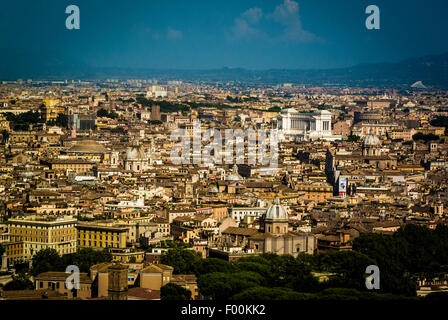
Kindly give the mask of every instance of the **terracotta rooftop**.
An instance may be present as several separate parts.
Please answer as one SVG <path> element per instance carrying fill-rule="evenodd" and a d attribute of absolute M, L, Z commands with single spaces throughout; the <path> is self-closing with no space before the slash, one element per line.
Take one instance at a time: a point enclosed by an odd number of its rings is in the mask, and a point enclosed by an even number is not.
<path fill-rule="evenodd" d="M 164 271 L 169 270 L 171 271 L 175 269 L 173 267 L 161 264 L 156 264 L 158 265 L 152 264 L 147 267 L 142 269 L 141 272 L 144 273 L 160 273 Z"/>
<path fill-rule="evenodd" d="M 238 235 L 249 236 L 254 235 L 258 233 L 258 231 L 257 229 L 245 228 L 233 227 L 229 227 L 222 232 L 224 234 L 234 234 Z"/>

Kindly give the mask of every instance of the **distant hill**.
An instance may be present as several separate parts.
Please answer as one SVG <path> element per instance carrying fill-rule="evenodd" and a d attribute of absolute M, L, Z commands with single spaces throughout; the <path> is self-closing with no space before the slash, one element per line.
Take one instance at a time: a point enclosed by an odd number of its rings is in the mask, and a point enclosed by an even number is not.
<path fill-rule="evenodd" d="M 428 88 L 421 82 L 423 81 L 419 81 L 415 82 L 415 83 L 411 85 L 411 88 L 415 88 L 422 89 Z"/>
<path fill-rule="evenodd" d="M 48 57 L 42 58 L 21 52 L 9 52 L 5 50 L 0 50 L 0 80 L 13 80 L 18 78 L 47 79 L 93 79 L 116 78 L 157 78 L 173 80 L 233 81 L 273 84 L 282 83 L 289 83 L 319 85 L 333 85 L 371 87 L 390 87 L 411 88 L 412 84 L 421 81 L 426 87 L 448 89 L 448 53 L 407 59 L 397 63 L 362 64 L 346 68 L 315 70 L 275 69 L 267 70 L 250 70 L 242 68 L 226 68 L 206 70 L 174 70 L 152 69 L 106 68 L 100 68 L 89 66 L 77 61 L 65 61 L 56 57 Z"/>

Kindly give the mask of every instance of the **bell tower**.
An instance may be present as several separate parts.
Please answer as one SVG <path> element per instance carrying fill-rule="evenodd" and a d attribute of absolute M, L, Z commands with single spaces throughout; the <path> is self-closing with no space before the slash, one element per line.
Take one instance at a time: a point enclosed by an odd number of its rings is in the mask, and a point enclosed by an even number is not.
<path fill-rule="evenodd" d="M 124 265 L 120 264 L 114 264 L 108 268 L 108 292 L 109 300 L 127 300 L 128 284 L 128 267 Z"/>
<path fill-rule="evenodd" d="M 114 167 L 117 167 L 119 164 L 119 159 L 120 159 L 119 157 L 120 153 L 116 151 L 112 151 L 110 157 L 110 165 Z"/>

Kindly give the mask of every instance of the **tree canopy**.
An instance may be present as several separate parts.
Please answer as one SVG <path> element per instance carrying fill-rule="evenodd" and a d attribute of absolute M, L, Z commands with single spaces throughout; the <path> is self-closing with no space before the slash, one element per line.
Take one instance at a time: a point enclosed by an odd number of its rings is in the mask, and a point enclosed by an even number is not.
<path fill-rule="evenodd" d="M 106 117 L 111 119 L 115 119 L 119 117 L 119 115 L 114 111 L 107 111 L 107 110 L 102 108 L 97 111 L 97 116 L 100 117 Z"/>
<path fill-rule="evenodd" d="M 431 134 L 424 134 L 420 132 L 418 132 L 412 136 L 412 139 L 415 141 L 422 140 L 425 142 L 433 141 L 438 140 L 441 138 L 437 135 Z"/>
<path fill-rule="evenodd" d="M 48 248 L 41 250 L 34 255 L 32 261 L 32 267 L 30 271 L 33 276 L 35 276 L 41 273 L 51 271 L 65 271 L 68 265 L 77 265 L 81 272 L 89 272 L 91 266 L 103 262 L 108 262 L 112 261 L 112 255 L 106 250 L 95 250 L 91 248 L 85 248 L 79 249 L 76 253 L 63 255 L 62 258 L 55 249 Z"/>
<path fill-rule="evenodd" d="M 32 290 L 34 289 L 34 285 L 33 283 L 25 273 L 20 273 L 17 275 L 13 275 L 13 280 L 7 283 L 3 286 L 3 290 L 7 291 L 18 290 Z"/>
<path fill-rule="evenodd" d="M 173 283 L 169 283 L 161 287 L 161 300 L 190 300 L 191 298 L 191 291 Z"/>
<path fill-rule="evenodd" d="M 191 274 L 195 273 L 195 268 L 197 263 L 199 263 L 201 256 L 199 253 L 193 250 L 183 249 L 173 248 L 175 249 L 170 249 L 162 254 L 161 259 L 161 263 L 174 267 L 174 274 Z"/>
<path fill-rule="evenodd" d="M 21 113 L 16 115 L 12 113 L 8 112 L 9 113 L 2 113 L 5 115 L 7 122 L 8 120 L 11 124 L 11 128 L 16 131 L 23 130 L 28 130 L 30 125 L 34 124 L 43 123 L 44 123 L 44 121 L 38 111 L 27 111 L 29 112 Z"/>

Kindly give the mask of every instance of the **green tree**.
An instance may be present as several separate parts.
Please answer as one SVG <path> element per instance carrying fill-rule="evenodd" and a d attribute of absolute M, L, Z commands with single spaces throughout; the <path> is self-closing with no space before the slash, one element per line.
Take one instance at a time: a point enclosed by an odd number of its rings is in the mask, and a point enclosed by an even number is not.
<path fill-rule="evenodd" d="M 178 274 L 190 274 L 195 273 L 196 266 L 202 258 L 201 257 L 200 253 L 193 250 L 184 249 L 180 249 L 174 248 L 176 249 L 171 249 L 163 253 L 161 257 L 161 263 L 171 266 L 175 269 L 173 273 Z"/>
<path fill-rule="evenodd" d="M 41 273 L 51 271 L 61 271 L 65 270 L 62 260 L 58 253 L 55 249 L 50 248 L 46 249 L 43 249 L 39 251 L 34 255 L 32 259 L 32 264 L 31 273 L 34 277 Z"/>
<path fill-rule="evenodd" d="M 327 283 L 328 286 L 336 287 L 355 288 L 353 289 L 364 290 L 365 288 L 365 278 L 366 276 L 365 271 L 367 266 L 376 264 L 375 260 L 364 254 L 354 251 L 332 251 L 318 256 L 319 265 L 321 270 L 336 273 L 336 275 L 330 279 Z"/>
<path fill-rule="evenodd" d="M 269 265 L 256 262 L 248 261 L 238 261 L 235 265 L 235 266 L 240 272 L 247 271 L 255 272 L 263 277 L 264 281 L 263 280 L 263 285 L 268 285 L 271 272 L 271 269 Z"/>
<path fill-rule="evenodd" d="M 275 107 L 271 107 L 267 110 L 270 112 L 281 112 L 281 107 L 277 106 L 273 106 Z"/>
<path fill-rule="evenodd" d="M 317 299 L 317 296 L 313 294 L 307 293 L 296 292 L 291 289 L 287 288 L 277 288 L 261 287 L 257 286 L 244 290 L 241 292 L 234 295 L 231 299 L 234 300 L 250 300 L 254 301 L 271 300 L 283 300 L 281 301 L 290 300 L 313 300 Z"/>
<path fill-rule="evenodd" d="M 262 276 L 254 272 L 244 271 L 246 272 L 239 272 L 230 274 L 219 272 L 208 273 L 199 277 L 198 280 L 198 286 L 201 294 L 214 300 L 228 300 L 234 295 L 246 289 L 253 287 L 260 286 L 264 280 Z"/>
<path fill-rule="evenodd" d="M 107 117 L 111 118 L 112 119 L 117 119 L 119 117 L 118 113 L 114 112 L 116 111 L 113 111 L 109 112 L 109 113 Z"/>
<path fill-rule="evenodd" d="M 199 261 L 196 266 L 195 270 L 195 274 L 198 276 L 204 274 L 215 272 L 229 273 L 234 271 L 235 269 L 234 265 L 224 260 L 216 258 L 207 258 Z"/>
<path fill-rule="evenodd" d="M 68 126 L 68 116 L 64 114 L 60 113 L 59 113 L 57 118 L 55 122 L 55 125 L 63 128 L 67 128 Z"/>
<path fill-rule="evenodd" d="M 432 120 L 431 120 L 430 124 L 433 126 L 440 127 L 445 127 L 445 134 L 448 135 L 448 116 L 437 116 L 437 117 Z"/>
<path fill-rule="evenodd" d="M 68 265 L 75 265 L 79 268 L 81 272 L 89 272 L 91 266 L 99 263 L 112 261 L 112 254 L 107 250 L 95 250 L 91 248 L 81 248 L 75 253 L 63 255 L 62 257 L 53 249 L 45 249 L 41 250 L 34 255 L 32 262 L 31 274 L 35 276 L 41 273 L 51 271 L 65 271 Z"/>
<path fill-rule="evenodd" d="M 298 291 L 307 292 L 313 292 L 319 290 L 319 282 L 311 275 L 311 267 L 302 262 L 300 259 L 296 259 L 290 255 L 262 255 L 270 261 L 271 267 L 269 282 L 273 287 L 288 287 Z"/>
<path fill-rule="evenodd" d="M 191 291 L 173 283 L 169 283 L 161 287 L 161 300 L 190 300 L 191 298 Z"/>
<path fill-rule="evenodd" d="M 100 250 L 95 250 L 91 248 L 80 248 L 76 253 L 65 255 L 61 258 L 64 271 L 68 265 L 77 265 L 81 272 L 89 272 L 91 266 L 101 263 L 106 262 L 112 262 L 112 256 L 110 252 L 106 249 Z"/>
<path fill-rule="evenodd" d="M 407 297 L 399 295 L 385 294 L 380 294 L 376 292 L 366 291 L 362 291 L 350 288 L 329 288 L 319 292 L 317 296 L 319 300 L 363 300 L 361 301 L 370 300 L 391 300 L 395 301 L 400 300 L 415 300 L 416 298 Z"/>
<path fill-rule="evenodd" d="M 418 132 L 412 136 L 412 139 L 415 141 L 422 140 L 425 142 L 433 141 L 438 140 L 441 138 L 437 135 L 431 134 L 424 134 L 420 132 Z"/>
<path fill-rule="evenodd" d="M 100 117 L 108 117 L 109 114 L 107 110 L 103 109 L 99 109 L 97 112 L 97 116 Z"/>
<path fill-rule="evenodd" d="M 410 278 L 410 274 L 407 270 L 408 258 L 408 246 L 402 238 L 394 236 L 375 234 L 363 234 L 354 240 L 353 246 L 353 250 L 367 255 L 376 261 L 376 264 L 380 270 L 381 287 L 380 292 L 386 292 L 396 294 L 410 295 L 411 296 L 415 295 L 415 282 Z"/>
<path fill-rule="evenodd" d="M 33 124 L 42 123 L 44 122 L 40 115 L 41 114 L 37 111 L 30 111 L 16 115 L 12 113 L 8 112 L 9 113 L 3 113 L 8 121 L 11 123 L 11 126 L 15 131 L 20 130 L 28 130 L 29 126 Z"/>
<path fill-rule="evenodd" d="M 21 273 L 13 277 L 13 280 L 7 283 L 3 286 L 3 290 L 7 291 L 16 290 L 32 290 L 34 289 L 34 285 L 33 283 L 25 273 Z"/>
<path fill-rule="evenodd" d="M 347 139 L 348 142 L 357 142 L 360 138 L 359 136 L 355 135 L 349 135 Z"/>

